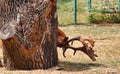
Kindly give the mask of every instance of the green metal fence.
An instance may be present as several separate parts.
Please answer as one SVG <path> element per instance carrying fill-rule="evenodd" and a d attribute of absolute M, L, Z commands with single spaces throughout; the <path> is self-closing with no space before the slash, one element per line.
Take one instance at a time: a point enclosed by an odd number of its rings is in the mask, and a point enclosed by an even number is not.
<path fill-rule="evenodd" d="M 98 1 L 94 0 L 88 0 L 88 11 L 91 12 L 106 12 L 104 13 L 108 12 L 112 12 L 115 13 L 116 12 L 120 12 L 120 0 L 96 0 Z"/>
<path fill-rule="evenodd" d="M 59 22 L 60 26 L 62 24 L 72 24 L 83 23 L 87 23 L 89 22 L 88 18 L 89 14 L 89 12 L 106 12 L 104 13 L 109 12 L 107 13 L 111 12 L 109 13 L 113 12 L 112 13 L 120 12 L 120 0 L 58 0 L 58 12 Z"/>
<path fill-rule="evenodd" d="M 83 1 L 85 0 L 81 1 L 82 0 L 65 0 L 67 1 L 62 0 L 58 0 L 58 11 L 59 23 L 60 25 L 63 24 L 61 25 L 66 24 L 75 24 L 80 23 L 81 20 L 84 21 L 81 19 L 80 18 L 84 11 L 85 13 L 87 6 L 87 0 Z"/>

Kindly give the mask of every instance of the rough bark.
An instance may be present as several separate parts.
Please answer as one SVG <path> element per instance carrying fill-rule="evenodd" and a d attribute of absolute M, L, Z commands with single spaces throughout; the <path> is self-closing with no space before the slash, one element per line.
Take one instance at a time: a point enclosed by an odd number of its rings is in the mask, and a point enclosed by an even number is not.
<path fill-rule="evenodd" d="M 1 3 L 0 11 L 3 11 L 1 12 L 0 13 L 0 21 L 2 24 L 0 27 L 1 29 L 6 23 L 9 25 L 13 24 L 15 25 L 15 29 L 12 25 L 12 28 L 14 28 L 15 32 L 16 33 L 11 36 L 5 39 L 3 37 L 2 41 L 4 46 L 4 56 L 6 61 L 4 62 L 6 67 L 12 69 L 10 68 L 21 69 L 42 69 L 46 69 L 57 65 L 58 64 L 57 45 L 57 24 L 58 24 L 56 8 L 56 0 L 2 0 Z M 14 32 L 13 29 L 9 29 L 11 34 L 12 33 Z M 2 14 L 6 13 L 5 14 L 5 15 Z"/>

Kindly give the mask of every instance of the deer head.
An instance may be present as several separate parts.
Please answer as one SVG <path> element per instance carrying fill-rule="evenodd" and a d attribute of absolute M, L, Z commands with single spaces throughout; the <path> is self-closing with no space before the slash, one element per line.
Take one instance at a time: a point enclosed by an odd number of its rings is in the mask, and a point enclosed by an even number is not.
<path fill-rule="evenodd" d="M 85 54 L 88 55 L 90 59 L 93 61 L 95 61 L 97 56 L 98 56 L 94 53 L 93 47 L 89 47 L 88 45 L 87 48 L 86 47 L 85 45 L 87 45 L 87 43 L 84 42 L 83 46 L 82 47 L 72 47 L 72 46 L 71 47 L 69 43 L 72 42 L 73 43 L 73 41 L 76 41 L 77 40 L 77 41 L 81 41 L 81 38 L 85 39 L 82 41 L 87 40 L 88 42 L 90 42 L 91 46 L 94 46 L 94 40 L 93 39 L 86 39 L 91 37 L 84 38 L 84 37 L 76 37 L 64 42 L 63 46 L 62 46 L 62 49 L 63 49 L 63 55 L 64 57 L 67 57 L 65 56 L 65 52 L 67 49 L 71 49 L 74 50 L 74 56 L 77 50 L 78 51 L 79 50 L 85 53 Z M 65 43 L 65 42 L 67 42 Z M 84 44 L 86 44 L 84 45 Z M 88 49 L 87 49 L 88 48 Z"/>

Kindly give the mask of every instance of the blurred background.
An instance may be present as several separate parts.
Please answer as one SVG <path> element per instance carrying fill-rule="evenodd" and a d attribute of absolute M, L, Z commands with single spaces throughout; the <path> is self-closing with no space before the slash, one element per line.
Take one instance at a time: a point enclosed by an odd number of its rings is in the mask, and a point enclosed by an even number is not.
<path fill-rule="evenodd" d="M 98 23 L 96 24 L 101 23 L 120 23 L 120 12 L 119 14 L 120 8 L 120 0 L 59 0 L 58 1 L 57 7 L 58 11 L 59 21 L 59 25 L 77 24 L 86 23 L 96 23 L 94 24 Z M 74 17 L 75 1 L 76 1 L 76 21 L 78 22 L 74 23 Z"/>

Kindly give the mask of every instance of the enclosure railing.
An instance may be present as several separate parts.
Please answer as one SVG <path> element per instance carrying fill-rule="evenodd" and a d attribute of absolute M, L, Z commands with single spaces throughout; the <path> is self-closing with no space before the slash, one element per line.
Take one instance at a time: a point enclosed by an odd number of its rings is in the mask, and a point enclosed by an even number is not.
<path fill-rule="evenodd" d="M 109 10 L 105 9 L 101 9 L 99 10 L 92 7 L 92 1 L 94 0 L 88 0 L 88 4 L 87 2 L 88 6 L 88 11 L 91 12 L 106 12 L 104 13 L 111 12 L 109 13 L 114 12 L 112 13 L 116 12 L 120 12 L 120 0 L 118 0 L 118 4 L 117 2 L 118 6 L 118 9 L 116 10 L 111 10 L 107 9 Z M 104 1 L 109 3 L 111 1 L 108 0 Z"/>

